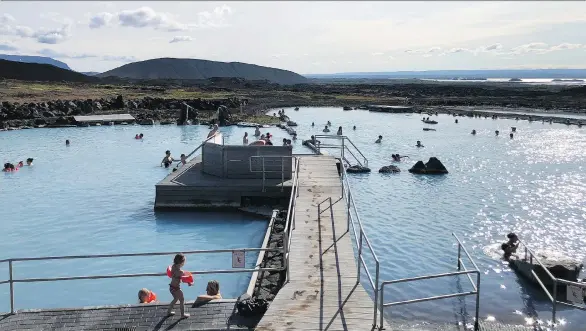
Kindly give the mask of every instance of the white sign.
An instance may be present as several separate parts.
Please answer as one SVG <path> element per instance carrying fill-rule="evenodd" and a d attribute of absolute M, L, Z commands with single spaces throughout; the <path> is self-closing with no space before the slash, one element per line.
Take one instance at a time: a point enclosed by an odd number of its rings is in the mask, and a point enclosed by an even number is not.
<path fill-rule="evenodd" d="M 234 250 L 236 251 L 232 251 L 232 268 L 245 268 L 245 251 L 238 251 Z"/>
<path fill-rule="evenodd" d="M 582 287 L 578 286 L 571 285 L 567 285 L 567 300 L 574 303 L 584 303 L 584 293 Z"/>

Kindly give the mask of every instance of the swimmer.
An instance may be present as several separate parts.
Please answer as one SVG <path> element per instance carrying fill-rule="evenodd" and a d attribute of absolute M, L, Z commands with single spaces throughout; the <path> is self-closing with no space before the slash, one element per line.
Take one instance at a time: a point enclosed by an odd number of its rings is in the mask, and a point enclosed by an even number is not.
<path fill-rule="evenodd" d="M 24 162 L 23 161 L 19 161 L 18 166 L 19 168 L 24 166 Z"/>
<path fill-rule="evenodd" d="M 315 123 L 313 121 L 311 125 L 313 128 L 315 125 Z"/>
<path fill-rule="evenodd" d="M 472 130 L 471 134 L 474 135 L 476 135 L 476 130 Z"/>
<path fill-rule="evenodd" d="M 337 133 L 337 135 L 342 135 L 342 126 L 339 126 Z"/>
<path fill-rule="evenodd" d="M 283 138 L 282 142 L 283 140 L 283 146 L 287 146 L 287 139 L 285 138 Z"/>
<path fill-rule="evenodd" d="M 32 166 L 33 164 L 33 158 L 27 158 L 26 162 L 27 166 Z"/>
<path fill-rule="evenodd" d="M 179 301 L 181 314 L 181 318 L 187 318 L 191 315 L 185 313 L 184 306 L 184 295 L 180 287 L 181 283 L 181 278 L 185 272 L 181 268 L 185 265 L 186 259 L 183 254 L 177 254 L 174 259 L 173 264 L 171 268 L 171 282 L 169 285 L 169 290 L 174 299 L 171 302 L 167 311 L 167 315 L 171 316 L 176 314 L 173 310 L 174 305 Z"/>
<path fill-rule="evenodd" d="M 254 137 L 255 136 L 260 136 L 261 134 L 259 127 L 258 125 L 255 129 Z"/>
<path fill-rule="evenodd" d="M 266 140 L 266 138 L 264 134 L 263 133 L 260 137 L 260 140 Z"/>
<path fill-rule="evenodd" d="M 458 123 L 458 119 L 455 119 L 455 123 L 457 124 Z"/>
<path fill-rule="evenodd" d="M 135 139 L 140 139 L 139 134 L 136 134 L 135 137 Z"/>
<path fill-rule="evenodd" d="M 181 154 L 180 156 L 180 160 L 183 165 L 185 165 L 187 163 L 186 156 L 185 154 Z"/>
<path fill-rule="evenodd" d="M 354 130 L 356 130 L 356 126 L 354 124 L 353 129 Z"/>
<path fill-rule="evenodd" d="M 379 135 L 377 141 L 376 139 L 375 143 L 381 143 L 383 136 L 381 135 Z"/>
<path fill-rule="evenodd" d="M 165 165 L 165 168 L 167 168 L 171 165 L 174 160 L 171 155 L 171 153 L 168 149 L 165 153 L 165 157 L 163 158 L 161 162 L 161 166 Z"/>
<path fill-rule="evenodd" d="M 68 146 L 70 145 L 70 141 L 68 140 L 67 139 L 65 143 L 67 147 Z"/>
<path fill-rule="evenodd" d="M 418 140 L 416 144 L 416 147 L 425 147 L 420 143 L 422 142 Z"/>
<path fill-rule="evenodd" d="M 287 146 L 291 146 L 292 145 L 292 141 L 289 139 L 287 139 Z"/>
<path fill-rule="evenodd" d="M 509 240 L 501 245 L 501 249 L 503 250 L 503 258 L 508 261 L 513 253 L 514 255 L 520 243 L 519 242 L 517 235 L 514 233 L 510 233 L 506 236 Z"/>
<path fill-rule="evenodd" d="M 246 131 L 243 137 L 243 143 L 244 145 L 248 144 L 248 134 Z"/>
<path fill-rule="evenodd" d="M 140 133 L 139 138 L 142 139 L 143 139 L 144 136 L 143 133 Z"/>
<path fill-rule="evenodd" d="M 294 132 L 292 136 L 293 140 L 297 140 L 297 134 L 295 133 Z"/>
<path fill-rule="evenodd" d="M 324 129 L 322 131 L 326 133 L 331 131 L 329 130 L 327 124 Z"/>
<path fill-rule="evenodd" d="M 266 140 L 266 144 L 265 142 L 266 145 L 271 145 L 272 147 L 273 144 L 268 137 Z"/>
<path fill-rule="evenodd" d="M 153 303 L 157 302 L 156 299 L 156 294 L 153 292 L 145 288 L 139 290 L 138 295 L 139 303 L 144 304 L 149 303 Z"/>
<path fill-rule="evenodd" d="M 500 135 L 499 134 L 499 130 L 496 130 L 495 133 L 496 136 Z"/>
<path fill-rule="evenodd" d="M 512 133 L 510 133 L 510 139 L 513 139 L 514 138 L 514 134 Z"/>
<path fill-rule="evenodd" d="M 222 297 L 220 293 L 220 289 L 219 282 L 215 280 L 212 280 L 208 282 L 206 289 L 206 293 L 205 295 L 201 295 L 197 297 L 196 301 L 208 301 L 213 300 L 222 299 Z"/>
<path fill-rule="evenodd" d="M 327 122 L 327 126 L 331 126 L 331 122 L 328 120 Z"/>

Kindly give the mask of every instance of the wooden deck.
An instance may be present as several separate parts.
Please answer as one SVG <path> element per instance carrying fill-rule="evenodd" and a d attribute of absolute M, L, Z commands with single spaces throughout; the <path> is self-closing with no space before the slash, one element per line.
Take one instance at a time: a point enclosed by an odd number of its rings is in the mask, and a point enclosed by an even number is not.
<path fill-rule="evenodd" d="M 328 202 L 322 204 L 322 210 L 326 209 L 318 221 L 318 204 L 331 196 L 334 203 L 342 196 L 342 185 L 334 156 L 304 156 L 299 159 L 299 195 L 296 206 L 296 227 L 293 231 L 290 252 L 290 281 L 282 288 L 255 330 L 372 330 L 374 307 L 373 301 L 356 279 L 357 269 L 350 233 L 347 229 L 347 215 L 345 203 L 342 199 L 333 206 L 334 221 L 330 215 Z"/>

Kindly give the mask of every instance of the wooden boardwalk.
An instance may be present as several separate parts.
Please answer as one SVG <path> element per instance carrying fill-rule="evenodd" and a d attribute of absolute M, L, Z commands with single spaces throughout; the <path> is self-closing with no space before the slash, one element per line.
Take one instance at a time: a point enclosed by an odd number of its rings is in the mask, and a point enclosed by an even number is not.
<path fill-rule="evenodd" d="M 357 267 L 350 234 L 347 230 L 347 213 L 344 200 L 340 200 L 333 207 L 334 220 L 330 217 L 329 202 L 322 203 L 321 208 L 325 210 L 318 221 L 318 204 L 330 196 L 335 203 L 342 195 L 342 185 L 334 156 L 304 156 L 299 159 L 299 194 L 296 207 L 296 227 L 292 234 L 292 241 L 290 249 L 290 281 L 282 288 L 255 330 L 372 330 L 374 303 L 361 285 L 357 283 Z"/>

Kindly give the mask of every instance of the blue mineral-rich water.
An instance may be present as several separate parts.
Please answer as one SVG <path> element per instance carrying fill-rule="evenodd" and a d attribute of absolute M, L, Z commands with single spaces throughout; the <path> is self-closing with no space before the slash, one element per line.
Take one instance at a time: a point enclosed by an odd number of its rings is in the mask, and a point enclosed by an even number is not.
<path fill-rule="evenodd" d="M 294 153 L 309 153 L 300 141 L 320 133 L 328 120 L 332 122 L 331 135 L 340 127 L 367 157 L 373 173 L 350 175 L 350 181 L 363 224 L 381 262 L 380 279 L 388 280 L 455 271 L 457 247 L 451 233 L 455 232 L 464 242 L 482 271 L 480 319 L 510 324 L 525 325 L 539 323 L 546 325 L 551 319 L 551 304 L 542 292 L 521 279 L 500 259 L 498 247 L 508 232 L 516 232 L 534 251 L 547 250 L 584 260 L 586 241 L 586 171 L 586 128 L 537 122 L 465 118 L 442 115 L 432 117 L 438 125 L 424 125 L 419 114 L 384 114 L 359 110 L 344 111 L 340 108 L 302 108 L 299 112 L 286 108 L 286 113 L 297 123 L 298 141 L 294 142 Z M 170 171 L 158 166 L 167 148 L 175 157 L 190 152 L 205 138 L 209 128 L 202 126 L 116 126 L 82 128 L 42 129 L 2 132 L 0 136 L 0 153 L 7 162 L 35 157 L 34 166 L 0 176 L 0 258 L 41 256 L 209 249 L 232 247 L 259 247 L 266 229 L 266 218 L 238 214 L 153 212 L 155 184 Z M 53 282 L 16 285 L 16 308 L 71 307 L 89 305 L 134 303 L 139 288 L 152 288 L 162 301 L 169 300 L 166 278 L 128 278 L 127 279 Z M 23 278 L 116 273 L 163 272 L 172 257 L 154 257 L 17 263 L 14 276 Z M 387 317 L 396 322 L 466 325 L 474 314 L 474 296 L 399 306 L 386 311 Z M 454 277 L 386 286 L 385 302 L 396 301 L 472 290 L 468 279 Z M 186 290 L 190 299 L 204 290 L 205 280 L 213 278 L 220 280 L 224 297 L 234 297 L 245 291 L 250 275 L 212 275 L 196 279 L 196 285 Z M 231 267 L 230 254 L 214 256 L 188 256 L 187 270 L 207 270 Z M 437 156 L 451 172 L 444 176 L 419 176 L 406 172 L 418 160 L 426 161 L 431 156 Z M 584 330 L 586 314 L 574 309 L 557 307 L 562 330 Z M 252 128 L 222 127 L 227 144 L 240 144 L 244 132 L 254 133 Z M 410 157 L 397 164 L 403 172 L 395 175 L 377 173 L 381 166 L 392 164 L 390 155 L 398 153 Z M 0 312 L 9 310 L 8 285 L 0 285 Z M 261 130 L 273 134 L 275 144 L 290 136 L 276 127 Z M 0 265 L 0 280 L 8 276 L 7 267 Z M 133 139 L 140 131 L 146 136 L 142 142 Z M 513 140 L 508 137 L 512 125 L 517 128 Z M 381 144 L 373 144 L 379 134 L 384 136 Z M 416 140 L 421 140 L 424 148 L 415 148 Z M 422 127 L 432 127 L 438 131 L 422 131 Z M 64 139 L 71 139 L 71 147 L 65 147 Z"/>

